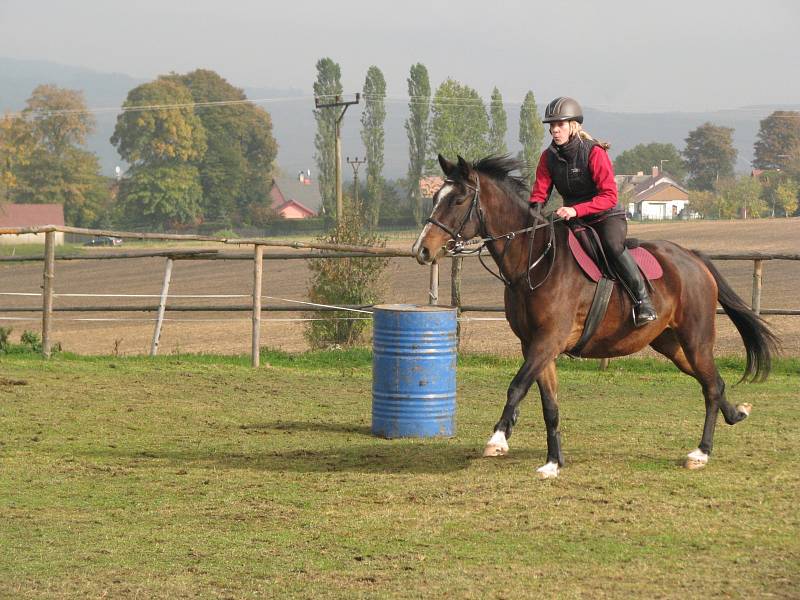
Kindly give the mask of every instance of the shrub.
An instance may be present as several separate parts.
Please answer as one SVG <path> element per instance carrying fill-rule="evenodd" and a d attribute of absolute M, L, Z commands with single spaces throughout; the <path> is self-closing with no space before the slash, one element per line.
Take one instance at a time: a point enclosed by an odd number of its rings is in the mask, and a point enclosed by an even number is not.
<path fill-rule="evenodd" d="M 371 305 L 378 301 L 381 289 L 381 275 L 389 261 L 386 257 L 329 259 L 321 258 L 307 261 L 312 275 L 309 291 L 310 300 L 316 303 L 330 305 Z M 324 320 L 309 321 L 305 334 L 312 348 L 319 349 L 338 345 L 351 346 L 358 342 L 371 321 L 358 318 L 366 315 L 349 311 L 317 312 L 316 317 Z M 368 230 L 361 208 L 348 201 L 341 219 L 329 232 L 317 239 L 325 243 L 377 247 L 385 247 L 387 241 Z"/>
<path fill-rule="evenodd" d="M 0 353 L 5 353 L 8 351 L 10 344 L 8 339 L 12 331 L 11 328 L 4 327 L 0 327 Z"/>
<path fill-rule="evenodd" d="M 33 331 L 25 330 L 21 336 L 20 341 L 22 347 L 32 352 L 41 352 L 42 348 L 42 343 L 40 335 Z"/>

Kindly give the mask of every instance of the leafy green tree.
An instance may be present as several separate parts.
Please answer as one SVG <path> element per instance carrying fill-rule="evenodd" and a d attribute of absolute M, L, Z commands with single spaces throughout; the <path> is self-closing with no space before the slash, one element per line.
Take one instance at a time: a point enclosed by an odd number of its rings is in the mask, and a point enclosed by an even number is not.
<path fill-rule="evenodd" d="M 145 227 L 157 230 L 172 229 L 200 224 L 202 212 L 202 189 L 197 168 L 189 163 L 175 161 L 149 165 L 139 165 L 132 168 L 131 176 L 121 181 L 120 194 L 123 219 L 126 224 Z"/>
<path fill-rule="evenodd" d="M 798 205 L 798 195 L 800 192 L 800 183 L 794 178 L 782 171 L 768 171 L 761 175 L 763 186 L 762 196 L 768 208 L 770 216 L 791 216 L 796 212 Z"/>
<path fill-rule="evenodd" d="M 0 201 L 10 202 L 12 192 L 18 186 L 17 171 L 28 163 L 33 149 L 33 142 L 30 125 L 24 119 L 5 114 L 0 120 Z"/>
<path fill-rule="evenodd" d="M 100 221 L 109 204 L 110 193 L 108 182 L 100 173 L 99 162 L 94 154 L 80 147 L 93 130 L 94 121 L 87 109 L 81 92 L 50 85 L 36 86 L 27 102 L 21 118 L 4 130 L 4 137 L 17 146 L 6 157 L 6 172 L 3 178 L 8 185 L 6 197 L 18 203 L 55 203 L 63 205 L 66 223 L 79 226 L 92 226 Z"/>
<path fill-rule="evenodd" d="M 428 140 L 431 88 L 427 68 L 420 63 L 411 66 L 409 76 L 407 80 L 409 100 L 409 116 L 405 124 L 409 142 L 409 164 L 407 176 L 407 192 L 412 204 L 413 215 L 417 225 L 421 224 L 423 216 L 422 200 L 419 184 L 424 169 Z"/>
<path fill-rule="evenodd" d="M 382 202 L 383 182 L 382 172 L 384 165 L 384 135 L 386 83 L 381 70 L 375 66 L 371 66 L 368 70 L 363 89 L 365 104 L 361 119 L 362 128 L 361 138 L 366 150 L 366 185 L 367 197 L 366 206 L 369 217 L 369 224 L 373 227 L 377 227 Z"/>
<path fill-rule="evenodd" d="M 695 189 L 704 190 L 711 190 L 719 181 L 733 177 L 737 151 L 734 147 L 732 139 L 733 128 L 717 126 L 707 122 L 689 133 L 686 139 L 686 147 L 683 153 L 689 176 L 689 186 Z"/>
<path fill-rule="evenodd" d="M 491 153 L 495 155 L 504 155 L 508 153 L 505 137 L 507 132 L 507 116 L 500 91 L 495 87 L 492 92 L 490 106 L 490 127 L 488 137 L 488 142 Z"/>
<path fill-rule="evenodd" d="M 678 149 L 673 144 L 667 143 L 639 144 L 619 154 L 614 161 L 614 169 L 617 174 L 635 174 L 640 171 L 649 174 L 653 166 L 661 168 L 663 164 L 664 171 L 668 173 L 679 183 L 683 183 L 686 173 L 686 167 Z"/>
<path fill-rule="evenodd" d="M 255 207 L 269 204 L 269 193 L 273 163 L 277 153 L 277 145 L 273 136 L 270 115 L 260 107 L 244 102 L 247 98 L 243 90 L 232 85 L 214 71 L 199 69 L 184 75 L 173 75 L 165 77 L 187 86 L 195 103 L 238 102 L 230 105 L 206 106 L 196 112 L 206 133 L 207 150 L 197 165 L 203 190 L 203 211 L 205 220 L 219 221 L 221 226 L 250 221 L 251 214 L 258 214 L 261 221 L 267 213 Z"/>
<path fill-rule="evenodd" d="M 185 85 L 168 77 L 140 85 L 130 91 L 123 105 L 123 111 L 118 117 L 114 132 L 110 140 L 122 158 L 133 165 L 160 164 L 172 161 L 178 162 L 201 161 L 207 149 L 206 132 L 199 117 L 195 114 L 191 92 Z"/>
<path fill-rule="evenodd" d="M 474 161 L 491 153 L 488 143 L 489 121 L 485 105 L 477 91 L 448 77 L 437 89 L 432 104 L 431 126 L 429 145 L 430 158 L 429 167 L 435 170 L 435 156 L 439 153 L 451 159 L 459 155 L 467 160 Z"/>
<path fill-rule="evenodd" d="M 715 218 L 719 217 L 719 213 L 717 205 L 718 201 L 717 195 L 712 191 L 690 190 L 688 196 L 688 207 L 706 218 Z"/>
<path fill-rule="evenodd" d="M 544 128 L 537 107 L 533 91 L 528 91 L 520 108 L 519 131 L 519 138 L 522 148 L 519 154 L 519 158 L 526 168 L 526 177 L 531 180 L 535 171 L 541 152 L 544 136 Z"/>
<path fill-rule="evenodd" d="M 335 134 L 336 120 L 339 114 L 337 110 L 326 108 L 314 110 L 317 129 L 315 140 L 315 159 L 317 166 L 320 193 L 322 197 L 323 210 L 330 215 L 335 214 L 336 204 L 335 174 L 336 170 L 335 159 Z M 317 78 L 313 86 L 315 96 L 325 103 L 334 101 L 336 97 L 342 95 L 341 73 L 340 66 L 331 59 L 326 57 L 319 60 L 316 65 L 317 73 Z"/>
<path fill-rule="evenodd" d="M 738 217 L 749 218 L 757 218 L 769 213 L 762 197 L 762 185 L 758 179 L 748 176 L 741 176 L 721 181 L 716 189 L 722 201 L 721 205 L 725 211 L 723 217 L 734 218 Z"/>
<path fill-rule="evenodd" d="M 794 111 L 776 111 L 761 121 L 757 140 L 754 146 L 755 155 L 753 166 L 759 169 L 778 169 L 789 172 L 794 177 L 800 176 L 800 112 Z"/>

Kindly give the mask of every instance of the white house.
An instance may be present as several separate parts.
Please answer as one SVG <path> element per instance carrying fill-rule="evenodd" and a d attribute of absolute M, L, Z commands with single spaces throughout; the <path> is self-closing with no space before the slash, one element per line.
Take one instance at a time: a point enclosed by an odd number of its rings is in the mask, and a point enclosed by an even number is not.
<path fill-rule="evenodd" d="M 615 177 L 621 201 L 627 201 L 627 211 L 636 218 L 660 220 L 676 218 L 688 206 L 688 191 L 680 185 L 665 172 L 661 172 L 658 167 L 654 166 L 651 174 L 646 176 L 641 171 L 635 175 L 619 175 Z"/>

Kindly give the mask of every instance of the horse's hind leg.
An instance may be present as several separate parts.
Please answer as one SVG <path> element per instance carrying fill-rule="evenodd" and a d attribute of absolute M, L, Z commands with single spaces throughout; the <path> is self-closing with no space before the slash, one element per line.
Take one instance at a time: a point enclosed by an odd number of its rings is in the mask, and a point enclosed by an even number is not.
<path fill-rule="evenodd" d="M 711 344 L 706 340 L 713 339 L 713 332 L 703 342 L 697 343 L 697 337 L 693 336 L 685 341 L 681 341 L 675 331 L 667 329 L 650 344 L 653 348 L 673 361 L 676 366 L 685 373 L 694 377 L 701 385 L 704 394 L 706 411 L 703 432 L 698 448 L 689 454 L 685 462 L 686 467 L 692 469 L 702 468 L 707 464 L 712 448 L 718 410 L 722 412 L 726 422 L 733 425 L 750 414 L 750 405 L 744 404 L 734 408 L 725 398 L 725 385 L 715 365 Z M 694 334 L 699 330 L 694 329 Z"/>

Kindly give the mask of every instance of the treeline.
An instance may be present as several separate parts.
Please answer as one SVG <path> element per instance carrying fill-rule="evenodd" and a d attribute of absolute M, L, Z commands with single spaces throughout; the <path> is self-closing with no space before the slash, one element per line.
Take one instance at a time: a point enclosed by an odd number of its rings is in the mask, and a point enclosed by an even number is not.
<path fill-rule="evenodd" d="M 424 218 L 424 207 L 419 184 L 423 175 L 439 173 L 435 158 L 438 153 L 453 157 L 460 155 L 471 161 L 492 154 L 507 154 L 507 114 L 501 93 L 495 86 L 488 107 L 476 90 L 451 78 L 447 78 L 433 91 L 427 69 L 422 63 L 411 66 L 407 80 L 408 114 L 405 124 L 408 140 L 408 169 L 405 179 L 391 183 L 383 179 L 386 84 L 382 71 L 376 66 L 369 67 L 362 90 L 364 105 L 361 120 L 361 137 L 366 153 L 366 179 L 363 191 L 358 192 L 369 223 L 375 226 L 381 216 L 399 217 L 397 202 L 387 202 L 387 193 L 394 200 L 403 195 L 401 213 L 411 211 L 418 225 Z M 321 108 L 314 111 L 317 127 L 315 142 L 315 156 L 324 210 L 329 214 L 335 213 L 335 122 L 341 112 Z M 521 146 L 518 157 L 526 166 L 527 174 L 534 169 L 543 142 L 544 132 L 533 92 L 529 91 L 520 107 L 520 122 L 518 138 Z M 315 96 L 326 102 L 342 96 L 341 67 L 330 58 L 322 58 L 316 64 L 317 76 L 314 86 Z"/>
<path fill-rule="evenodd" d="M 733 145 L 733 129 L 706 123 L 689 132 L 684 150 L 680 151 L 672 144 L 651 143 L 638 145 L 620 154 L 614 161 L 615 173 L 620 174 L 649 173 L 652 167 L 661 168 L 689 190 L 689 209 L 706 218 L 753 218 L 797 215 L 800 192 L 800 112 L 788 111 L 776 111 L 760 122 L 760 128 L 754 147 L 753 171 L 749 174 L 737 175 L 734 170 L 737 152 Z"/>
<path fill-rule="evenodd" d="M 125 100 L 110 141 L 130 167 L 117 177 L 103 177 L 96 156 L 84 147 L 96 124 L 81 92 L 43 84 L 34 89 L 21 113 L 0 117 L 0 202 L 63 204 L 67 223 L 79 226 L 159 229 L 264 227 L 280 217 L 274 212 L 269 194 L 278 150 L 268 112 L 248 101 L 244 92 L 213 71 L 198 70 L 185 74 L 168 74 L 132 89 Z M 392 181 L 383 177 L 387 88 L 383 73 L 376 65 L 368 68 L 362 89 L 361 136 L 366 158 L 359 194 L 366 223 L 374 228 L 380 219 L 409 217 L 421 224 L 427 210 L 420 189 L 421 178 L 437 173 L 436 153 L 473 160 L 491 154 L 509 154 L 506 104 L 498 87 L 486 102 L 472 87 L 448 77 L 434 89 L 424 64 L 411 65 L 406 82 L 408 110 L 405 126 L 408 143 L 408 167 L 405 178 Z M 641 144 L 620 154 L 614 162 L 617 174 L 633 174 L 659 166 L 690 190 L 690 207 L 705 217 L 762 216 L 789 216 L 797 213 L 800 184 L 800 112 L 778 111 L 761 121 L 753 165 L 758 176 L 736 176 L 732 129 L 705 123 L 687 134 L 685 149 L 662 143 Z M 325 217 L 336 217 L 334 143 L 337 110 L 317 109 L 315 145 L 316 175 Z M 529 91 L 520 105 L 517 156 L 531 175 L 546 137 L 533 92 Z M 314 94 L 324 101 L 343 96 L 340 66 L 329 57 L 317 61 Z M 356 195 L 351 185 L 347 195 Z"/>

